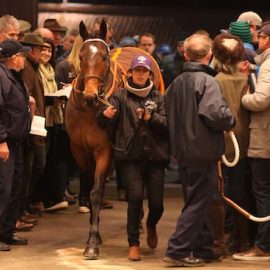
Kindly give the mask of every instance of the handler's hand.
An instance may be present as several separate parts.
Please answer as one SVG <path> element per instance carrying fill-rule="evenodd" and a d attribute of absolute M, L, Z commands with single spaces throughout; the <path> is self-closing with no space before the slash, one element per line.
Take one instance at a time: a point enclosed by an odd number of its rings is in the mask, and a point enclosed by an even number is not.
<path fill-rule="evenodd" d="M 142 119 L 145 113 L 145 109 L 143 108 L 137 108 L 136 113 L 139 119 Z"/>
<path fill-rule="evenodd" d="M 108 107 L 103 111 L 103 115 L 110 119 L 112 119 L 115 115 L 117 111 L 118 110 L 113 107 L 110 106 Z"/>
<path fill-rule="evenodd" d="M 6 142 L 2 143 L 0 143 L 0 159 L 3 159 L 4 163 L 9 157 L 9 151 L 8 146 Z"/>
<path fill-rule="evenodd" d="M 151 117 L 151 115 L 145 111 L 143 118 L 144 121 L 149 121 Z"/>

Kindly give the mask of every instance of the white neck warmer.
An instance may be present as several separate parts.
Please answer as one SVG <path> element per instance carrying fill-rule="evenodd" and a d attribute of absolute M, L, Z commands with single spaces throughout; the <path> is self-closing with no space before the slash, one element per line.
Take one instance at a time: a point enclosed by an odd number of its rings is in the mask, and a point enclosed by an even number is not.
<path fill-rule="evenodd" d="M 150 83 L 149 86 L 148 86 L 144 88 L 134 88 L 129 85 L 128 81 L 126 81 L 125 87 L 128 91 L 137 96 L 143 98 L 147 97 L 153 86 L 153 83 L 150 79 Z"/>

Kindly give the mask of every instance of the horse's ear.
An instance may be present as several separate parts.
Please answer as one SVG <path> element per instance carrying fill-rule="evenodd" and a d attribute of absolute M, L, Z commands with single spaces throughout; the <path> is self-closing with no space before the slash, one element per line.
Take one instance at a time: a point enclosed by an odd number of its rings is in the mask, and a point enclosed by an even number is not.
<path fill-rule="evenodd" d="M 81 21 L 79 25 L 79 31 L 80 35 L 83 39 L 84 42 L 86 39 L 87 39 L 89 35 L 85 25 L 83 21 Z"/>
<path fill-rule="evenodd" d="M 100 38 L 105 41 L 106 41 L 107 29 L 107 24 L 105 18 L 102 18 L 102 20 L 100 24 Z"/>

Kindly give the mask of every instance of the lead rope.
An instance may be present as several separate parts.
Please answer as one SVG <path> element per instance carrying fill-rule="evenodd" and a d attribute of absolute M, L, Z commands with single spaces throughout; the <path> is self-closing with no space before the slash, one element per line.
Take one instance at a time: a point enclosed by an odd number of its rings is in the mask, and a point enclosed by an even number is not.
<path fill-rule="evenodd" d="M 221 157 L 224 164 L 228 167 L 232 167 L 236 165 L 238 163 L 240 154 L 239 146 L 237 140 L 233 131 L 230 131 L 228 132 L 232 140 L 235 152 L 235 156 L 233 161 L 231 162 L 228 161 L 225 155 L 225 154 Z"/>
<path fill-rule="evenodd" d="M 113 107 L 113 105 L 112 105 L 108 102 L 107 98 L 102 98 L 99 96 L 97 96 L 98 101 L 107 106 Z M 83 94 L 83 92 L 76 88 L 76 85 L 78 76 L 72 81 L 71 85 L 72 83 L 72 89 L 73 87 L 74 91 L 80 94 Z"/>
<path fill-rule="evenodd" d="M 104 99 L 99 96 L 97 96 L 98 101 L 107 106 L 112 107 L 113 107 L 113 105 L 109 103 L 110 102 L 106 99 Z"/>
<path fill-rule="evenodd" d="M 218 188 L 220 193 L 222 197 L 227 203 L 241 214 L 250 220 L 254 221 L 255 222 L 265 222 L 270 221 L 270 215 L 268 216 L 262 217 L 258 217 L 254 216 L 245 210 L 229 198 L 224 194 L 224 188 L 222 172 L 221 165 L 221 161 L 219 161 L 218 164 Z M 231 167 L 235 166 L 239 160 L 240 150 L 239 151 L 239 146 L 234 133 L 233 131 L 229 131 L 229 134 L 232 140 L 234 146 L 235 152 L 235 156 L 234 161 L 230 162 L 226 159 L 225 155 L 222 156 L 222 160 L 226 166 Z"/>

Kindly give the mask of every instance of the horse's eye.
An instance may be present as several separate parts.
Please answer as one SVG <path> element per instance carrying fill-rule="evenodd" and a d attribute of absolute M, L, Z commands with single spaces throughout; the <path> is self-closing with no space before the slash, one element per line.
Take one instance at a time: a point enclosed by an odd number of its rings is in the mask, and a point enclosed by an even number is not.
<path fill-rule="evenodd" d="M 105 54 L 102 58 L 102 61 L 107 61 L 108 60 L 108 56 L 106 55 Z"/>

